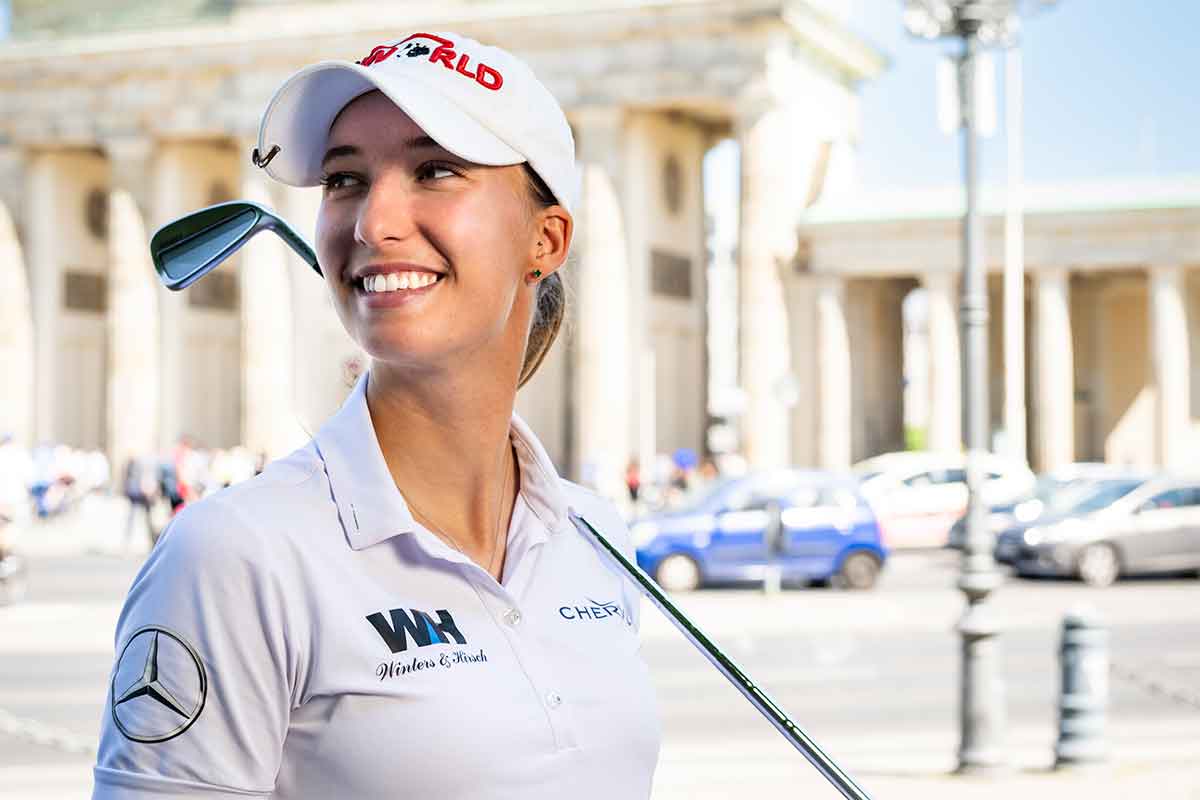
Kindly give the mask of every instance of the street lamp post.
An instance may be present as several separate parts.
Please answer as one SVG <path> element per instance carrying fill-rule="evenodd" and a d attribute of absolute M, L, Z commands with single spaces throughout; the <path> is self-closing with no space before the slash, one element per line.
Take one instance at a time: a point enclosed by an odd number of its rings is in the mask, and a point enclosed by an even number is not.
<path fill-rule="evenodd" d="M 967 605 L 957 627 L 961 637 L 960 743 L 957 762 L 960 773 L 986 771 L 1002 767 L 1001 740 L 1004 723 L 1004 701 L 997 636 L 1000 630 L 987 597 L 1002 582 L 992 555 L 993 542 L 980 492 L 983 479 L 981 457 L 988 449 L 988 355 L 987 332 L 988 305 L 981 222 L 978 205 L 978 140 L 976 92 L 976 61 L 981 45 L 1001 40 L 1012 23 L 1019 0 L 905 0 L 904 22 L 910 33 L 927 38 L 953 36 L 962 40 L 958 69 L 966 207 L 963 221 L 961 302 L 963 415 L 963 432 L 967 449 L 966 468 L 968 495 L 965 546 L 958 586 L 966 597 Z"/>

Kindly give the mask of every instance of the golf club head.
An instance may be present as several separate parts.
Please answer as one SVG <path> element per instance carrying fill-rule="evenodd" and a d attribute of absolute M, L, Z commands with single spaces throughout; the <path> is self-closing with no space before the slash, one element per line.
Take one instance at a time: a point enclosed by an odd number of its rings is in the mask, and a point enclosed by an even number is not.
<path fill-rule="evenodd" d="M 250 201 L 231 201 L 214 205 L 189 213 L 159 228 L 152 237 L 150 245 L 153 262 L 160 279 L 167 288 L 177 291 L 186 288 L 217 267 L 261 230 L 273 230 L 320 275 L 322 274 L 311 246 L 269 209 Z"/>

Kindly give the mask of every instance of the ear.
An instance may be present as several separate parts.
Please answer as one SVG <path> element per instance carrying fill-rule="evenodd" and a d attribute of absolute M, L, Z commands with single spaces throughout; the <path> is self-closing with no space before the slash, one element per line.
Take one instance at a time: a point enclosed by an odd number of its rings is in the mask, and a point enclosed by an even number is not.
<path fill-rule="evenodd" d="M 530 264 L 529 271 L 540 270 L 542 280 L 561 267 L 566 260 L 573 234 L 573 219 L 568 211 L 560 205 L 554 205 L 537 210 L 534 222 L 534 236 L 531 242 Z"/>

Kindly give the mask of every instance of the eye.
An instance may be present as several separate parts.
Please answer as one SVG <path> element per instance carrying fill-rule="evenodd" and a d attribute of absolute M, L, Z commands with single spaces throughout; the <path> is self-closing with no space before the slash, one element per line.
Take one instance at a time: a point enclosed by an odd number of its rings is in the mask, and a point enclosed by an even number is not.
<path fill-rule="evenodd" d="M 349 187 L 359 180 L 356 176 L 345 172 L 336 172 L 329 175 L 321 177 L 320 182 L 325 192 L 328 192 Z"/>
<path fill-rule="evenodd" d="M 415 175 L 418 180 L 437 180 L 457 176 L 461 174 L 461 169 L 454 165 L 443 162 L 427 162 L 416 168 Z"/>

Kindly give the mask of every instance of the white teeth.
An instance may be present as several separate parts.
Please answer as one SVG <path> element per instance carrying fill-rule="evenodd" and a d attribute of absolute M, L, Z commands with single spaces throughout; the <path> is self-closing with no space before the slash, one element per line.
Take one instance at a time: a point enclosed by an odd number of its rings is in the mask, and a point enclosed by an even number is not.
<path fill-rule="evenodd" d="M 390 292 L 408 289 L 418 289 L 436 282 L 439 276 L 435 274 L 424 272 L 401 272 L 369 275 L 363 278 L 363 288 L 367 293 Z"/>

